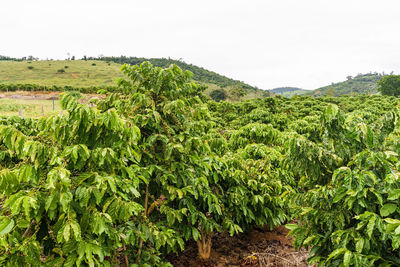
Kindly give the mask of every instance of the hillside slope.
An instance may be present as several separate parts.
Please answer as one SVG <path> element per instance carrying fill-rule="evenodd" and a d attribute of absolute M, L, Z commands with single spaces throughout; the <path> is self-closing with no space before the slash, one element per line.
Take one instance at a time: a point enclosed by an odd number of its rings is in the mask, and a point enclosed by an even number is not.
<path fill-rule="evenodd" d="M 0 83 L 5 84 L 33 84 L 51 86 L 55 85 L 59 86 L 63 86 L 67 85 L 77 87 L 104 86 L 116 86 L 115 79 L 123 76 L 120 70 L 121 65 L 114 63 L 108 63 L 100 61 L 88 61 L 74 60 L 75 61 L 62 60 L 52 61 L 44 60 L 38 61 L 0 61 Z"/>
<path fill-rule="evenodd" d="M 116 85 L 115 80 L 124 76 L 120 70 L 121 65 L 126 63 L 131 64 L 139 64 L 146 60 L 150 60 L 154 66 L 167 67 L 171 64 L 175 64 L 179 66 L 184 70 L 188 70 L 194 73 L 193 78 L 202 85 L 208 86 L 204 94 L 209 95 L 213 90 L 222 89 L 226 91 L 228 96 L 228 100 L 237 100 L 232 92 L 238 89 L 244 90 L 244 95 L 239 99 L 248 99 L 262 97 L 269 95 L 268 91 L 261 90 L 239 81 L 237 81 L 199 67 L 179 61 L 168 59 L 156 59 L 134 58 L 121 57 L 115 58 L 101 58 L 81 60 L 28 60 L 14 59 L 8 60 L 7 56 L 0 58 L 0 84 L 32 84 L 50 86 L 95 87 L 112 86 Z"/>
<path fill-rule="evenodd" d="M 335 96 L 351 94 L 371 94 L 377 93 L 377 81 L 383 77 L 383 74 L 375 73 L 369 73 L 365 74 L 360 74 L 354 77 L 349 76 L 346 81 L 331 84 L 306 93 L 306 94 L 311 95 L 335 95 Z"/>
<path fill-rule="evenodd" d="M 281 95 L 285 97 L 291 97 L 295 95 L 302 95 L 308 92 L 310 90 L 301 89 L 303 88 L 293 87 L 277 87 L 279 88 L 275 88 L 268 91 L 271 92 L 271 93 Z"/>
<path fill-rule="evenodd" d="M 222 88 L 229 87 L 234 87 L 236 86 L 246 90 L 247 91 L 256 91 L 260 89 L 249 85 L 241 81 L 235 80 L 219 74 L 215 72 L 207 70 L 201 67 L 191 64 L 185 62 L 180 60 L 176 60 L 168 58 L 145 58 L 129 57 L 121 56 L 119 57 L 109 57 L 89 58 L 87 59 L 93 60 L 97 60 L 122 64 L 140 65 L 143 61 L 150 61 L 153 65 L 164 68 L 170 66 L 168 65 L 174 64 L 178 66 L 182 69 L 191 71 L 193 74 L 193 79 L 199 82 L 207 84 L 213 84 L 217 85 Z"/>

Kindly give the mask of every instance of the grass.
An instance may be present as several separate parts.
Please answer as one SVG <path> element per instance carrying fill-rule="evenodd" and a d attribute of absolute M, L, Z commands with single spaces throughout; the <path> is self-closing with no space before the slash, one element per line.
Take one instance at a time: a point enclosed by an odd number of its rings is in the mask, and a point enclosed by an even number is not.
<path fill-rule="evenodd" d="M 45 85 L 49 86 L 54 85 L 63 86 L 67 85 L 79 87 L 98 86 L 116 86 L 115 80 L 123 76 L 122 72 L 120 71 L 121 65 L 113 62 L 97 61 L 90 61 L 76 60 L 72 61 L 62 60 L 53 61 L 45 60 L 41 61 L 23 61 L 19 62 L 13 61 L 0 61 L 0 83 L 11 83 L 9 84 L 23 83 Z M 61 73 L 57 70 L 64 70 L 65 72 Z"/>
<path fill-rule="evenodd" d="M 53 111 L 53 104 L 52 100 L 36 100 L 14 99 L 0 99 L 0 116 L 4 116 L 19 115 L 19 110 L 23 111 L 22 112 L 22 116 L 25 117 L 38 118 L 42 116 L 42 106 L 43 108 L 43 114 L 46 116 L 58 114 L 62 111 L 58 100 L 55 101 L 55 111 Z"/>

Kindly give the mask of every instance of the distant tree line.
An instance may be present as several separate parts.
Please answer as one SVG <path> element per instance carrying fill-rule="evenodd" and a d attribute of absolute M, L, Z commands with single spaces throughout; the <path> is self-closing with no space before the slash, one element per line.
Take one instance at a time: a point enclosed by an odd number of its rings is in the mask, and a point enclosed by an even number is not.
<path fill-rule="evenodd" d="M 23 59 L 21 58 L 14 58 L 0 55 L 0 61 L 23 61 Z"/>
<path fill-rule="evenodd" d="M 5 56 L 0 55 L 0 61 L 29 61 L 38 60 L 40 59 L 31 55 L 27 57 L 16 58 Z"/>

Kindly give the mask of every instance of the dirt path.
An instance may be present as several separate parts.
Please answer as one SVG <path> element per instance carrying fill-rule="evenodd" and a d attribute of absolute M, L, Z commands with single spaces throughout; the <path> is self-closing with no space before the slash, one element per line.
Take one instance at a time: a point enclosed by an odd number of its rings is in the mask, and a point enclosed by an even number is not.
<path fill-rule="evenodd" d="M 173 254 L 168 257 L 172 264 L 177 267 L 220 267 L 225 266 L 230 267 L 265 266 L 299 266 L 297 267 L 309 266 L 306 261 L 309 252 L 305 250 L 295 251 L 291 244 L 292 242 L 290 237 L 287 237 L 288 230 L 282 226 L 270 231 L 266 228 L 262 229 L 258 228 L 252 230 L 248 233 L 238 235 L 231 237 L 225 234 L 219 234 L 213 237 L 213 249 L 210 260 L 205 261 L 199 259 L 197 255 L 197 247 L 195 242 L 189 243 L 185 248 L 184 252 L 177 255 Z"/>

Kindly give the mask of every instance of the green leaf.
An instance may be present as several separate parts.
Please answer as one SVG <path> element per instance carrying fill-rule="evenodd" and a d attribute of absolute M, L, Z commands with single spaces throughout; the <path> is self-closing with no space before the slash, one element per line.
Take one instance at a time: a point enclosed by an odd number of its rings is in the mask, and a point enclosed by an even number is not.
<path fill-rule="evenodd" d="M 339 255 L 343 254 L 348 250 L 345 248 L 339 248 L 341 249 L 337 249 L 332 252 L 327 259 L 327 261 L 328 261 L 333 258 L 337 258 Z"/>
<path fill-rule="evenodd" d="M 71 201 L 72 201 L 73 197 L 71 192 L 67 192 L 65 193 L 61 193 L 60 196 L 60 202 L 62 206 L 64 212 L 67 212 L 68 206 Z"/>
<path fill-rule="evenodd" d="M 19 219 L 17 222 L 17 227 L 20 228 L 24 229 L 28 227 L 30 225 L 30 221 L 29 221 L 25 219 Z"/>
<path fill-rule="evenodd" d="M 399 235 L 400 233 L 400 226 L 398 226 L 395 230 L 395 234 Z"/>
<path fill-rule="evenodd" d="M 400 189 L 395 189 L 391 191 L 390 192 L 387 199 L 390 200 L 396 200 L 400 198 Z"/>
<path fill-rule="evenodd" d="M 334 119 L 337 115 L 339 111 L 339 109 L 337 105 L 333 104 L 329 104 L 326 109 L 325 112 L 325 117 L 326 121 L 330 121 Z"/>
<path fill-rule="evenodd" d="M 362 252 L 364 245 L 364 240 L 365 239 L 361 238 L 357 241 L 356 246 L 356 250 L 358 253 L 362 253 Z"/>
<path fill-rule="evenodd" d="M 376 217 L 374 216 L 372 216 L 369 221 L 367 227 L 367 233 L 370 239 L 372 237 L 373 231 L 375 227 L 375 225 Z"/>
<path fill-rule="evenodd" d="M 0 217 L 0 237 L 8 233 L 12 230 L 15 225 L 15 224 L 14 220 L 7 217 Z"/>
<path fill-rule="evenodd" d="M 81 238 L 81 229 L 79 224 L 75 221 L 72 221 L 74 222 L 70 222 L 72 223 L 70 224 L 74 234 L 75 240 L 80 240 Z"/>
<path fill-rule="evenodd" d="M 286 224 L 285 227 L 290 230 L 294 230 L 300 227 L 296 224 Z"/>
<path fill-rule="evenodd" d="M 396 229 L 396 228 L 400 226 L 400 220 L 398 220 L 390 218 L 386 218 L 383 220 L 387 223 L 386 227 L 386 231 L 389 233 Z"/>
<path fill-rule="evenodd" d="M 380 213 L 382 217 L 385 217 L 391 214 L 396 211 L 397 206 L 396 204 L 388 203 L 386 204 L 380 209 Z"/>
<path fill-rule="evenodd" d="M 333 203 L 336 203 L 340 201 L 347 193 L 346 191 L 347 191 L 345 187 L 343 187 L 339 189 L 336 194 L 334 198 L 333 199 Z"/>
<path fill-rule="evenodd" d="M 66 224 L 66 225 L 63 231 L 63 236 L 66 241 L 68 241 L 70 238 L 70 232 L 71 228 L 70 224 Z"/>
<path fill-rule="evenodd" d="M 345 267 L 346 267 L 350 266 L 352 255 L 351 251 L 349 251 L 347 250 L 344 255 L 344 259 L 343 263 Z"/>
<path fill-rule="evenodd" d="M 194 240 L 196 241 L 200 239 L 200 235 L 199 231 L 195 228 L 192 228 L 192 235 Z"/>

